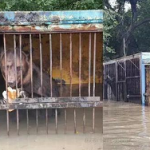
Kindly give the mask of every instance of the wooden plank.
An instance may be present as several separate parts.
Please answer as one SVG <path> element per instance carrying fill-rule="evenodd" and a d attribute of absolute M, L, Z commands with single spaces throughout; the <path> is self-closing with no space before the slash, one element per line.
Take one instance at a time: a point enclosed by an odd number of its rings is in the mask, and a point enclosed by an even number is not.
<path fill-rule="evenodd" d="M 100 101 L 100 97 L 51 97 L 53 98 L 49 97 L 42 97 L 38 98 L 18 98 L 11 103 L 59 103 L 74 102 L 96 102 Z"/>
<path fill-rule="evenodd" d="M 6 104 L 0 105 L 0 110 L 16 109 L 41 109 L 56 108 L 86 108 L 93 107 L 91 108 L 96 107 L 103 107 L 103 102 L 101 101 L 97 102 L 73 102 L 63 103 L 65 102 L 61 103 L 20 103 Z"/>
<path fill-rule="evenodd" d="M 127 56 L 114 59 L 104 62 L 103 65 L 106 65 L 115 63 L 117 61 L 124 61 L 129 60 L 135 58 L 140 58 L 142 53 L 138 53 L 136 54 Z"/>
<path fill-rule="evenodd" d="M 15 34 L 19 33 L 17 34 L 29 34 L 33 33 L 31 34 L 45 33 L 43 34 L 50 33 L 73 33 L 90 32 L 103 32 L 103 25 L 101 24 L 73 24 L 71 25 L 53 25 L 41 26 L 43 25 L 39 26 L 0 26 L 0 33 L 12 34 L 16 33 Z"/>

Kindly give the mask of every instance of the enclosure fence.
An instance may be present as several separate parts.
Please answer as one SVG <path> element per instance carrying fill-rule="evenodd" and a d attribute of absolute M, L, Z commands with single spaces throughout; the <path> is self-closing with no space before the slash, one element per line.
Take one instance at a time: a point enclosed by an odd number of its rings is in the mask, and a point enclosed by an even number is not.
<path fill-rule="evenodd" d="M 17 133 L 19 136 L 20 130 L 20 114 L 24 109 L 26 113 L 27 134 L 31 133 L 29 129 L 30 123 L 30 110 L 34 110 L 36 122 L 36 131 L 39 132 L 39 118 L 41 113 L 44 113 L 46 133 L 49 134 L 49 129 L 48 125 L 49 121 L 50 110 L 54 113 L 55 119 L 55 133 L 58 133 L 59 116 L 60 110 L 64 112 L 64 119 L 65 123 L 64 128 L 64 133 L 67 133 L 67 108 L 73 108 L 74 133 L 77 133 L 77 108 L 82 108 L 83 133 L 87 132 L 86 131 L 86 108 L 92 108 L 92 132 L 95 133 L 95 109 L 102 107 L 102 98 L 100 88 L 100 79 L 103 74 L 97 74 L 102 67 L 102 63 L 97 66 L 98 54 L 102 55 L 100 43 L 102 28 L 102 11 L 91 11 L 91 17 L 90 21 L 83 17 L 85 14 L 89 14 L 90 11 L 72 12 L 45 12 L 45 15 L 40 12 L 12 12 L 0 13 L 1 18 L 0 29 L 0 33 L 2 37 L 3 44 L 2 48 L 4 53 L 1 59 L 1 71 L 5 81 L 5 89 L 7 97 L 4 104 L 3 98 L 1 98 L 2 103 L 0 105 L 0 109 L 6 111 L 7 129 L 7 134 L 10 135 L 10 110 L 16 110 L 16 117 Z M 13 87 L 16 91 L 15 100 L 9 101 L 9 94 L 8 87 Z M 83 73 L 87 71 L 87 84 L 86 93 L 84 88 L 82 88 L 83 84 Z M 66 72 L 64 72 L 65 69 L 69 71 L 67 75 L 68 82 L 66 84 L 64 77 Z M 74 83 L 77 80 L 78 81 L 75 94 L 74 91 Z M 45 16 L 54 16 L 49 20 L 45 20 Z M 84 52 L 86 46 L 88 54 L 86 59 Z M 59 79 L 55 79 L 54 74 L 59 73 Z M 35 64 L 38 59 L 34 59 L 38 54 L 39 61 L 38 65 Z M 24 96 L 17 97 L 22 91 Z M 46 38 L 46 43 L 44 46 L 43 39 Z M 28 82 L 24 78 L 29 75 Z M 28 20 L 21 20 L 21 18 L 27 19 L 27 16 L 29 16 Z M 96 14 L 96 18 L 93 18 L 92 14 Z M 66 41 L 68 42 L 68 46 L 64 46 Z M 75 57 L 77 58 L 77 63 L 74 63 Z M 84 39 L 85 35 L 87 39 L 85 43 Z M 54 50 L 54 44 L 58 50 Z M 24 49 L 25 48 L 28 53 L 24 53 Z M 68 51 L 64 53 L 64 49 L 68 49 Z M 86 67 L 82 64 L 86 61 Z M 16 81 L 12 83 L 12 77 L 15 77 L 13 81 Z M 63 19 L 61 18 L 62 14 L 65 15 Z M 75 79 L 75 74 L 74 70 L 76 70 L 76 77 Z M 123 88 L 121 84 L 119 89 Z M 42 21 L 38 18 L 42 17 Z M 45 74 L 45 67 L 47 72 Z M 66 96 L 64 93 L 67 92 Z"/>

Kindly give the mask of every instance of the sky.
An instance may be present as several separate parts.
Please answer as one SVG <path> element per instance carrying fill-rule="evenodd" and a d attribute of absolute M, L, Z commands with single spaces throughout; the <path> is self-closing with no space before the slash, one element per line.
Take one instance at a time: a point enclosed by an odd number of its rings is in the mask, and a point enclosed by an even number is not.
<path fill-rule="evenodd" d="M 130 4 L 126 2 L 125 5 L 125 11 L 130 10 L 128 9 L 132 9 L 131 8 Z M 109 1 L 113 8 L 116 4 L 115 5 L 116 1 L 117 0 L 109 0 Z"/>

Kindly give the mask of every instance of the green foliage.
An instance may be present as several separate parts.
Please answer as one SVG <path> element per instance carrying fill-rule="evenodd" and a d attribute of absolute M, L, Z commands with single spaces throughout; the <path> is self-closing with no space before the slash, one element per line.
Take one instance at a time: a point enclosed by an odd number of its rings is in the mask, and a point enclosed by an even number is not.
<path fill-rule="evenodd" d="M 111 7 L 109 0 L 103 0 L 105 1 L 107 5 L 105 6 L 106 10 L 105 9 L 104 28 L 105 26 L 104 35 L 104 56 L 105 60 L 107 58 L 112 59 L 114 58 L 123 56 L 124 54 L 123 48 L 125 48 L 126 55 L 134 54 L 136 53 L 145 51 L 150 52 L 150 27 L 149 29 L 150 23 L 150 15 L 149 17 L 150 11 L 150 0 L 124 0 L 126 1 L 118 0 L 116 1 L 116 5 L 115 7 Z M 131 5 L 132 10 L 130 9 L 126 12 L 124 8 L 126 4 L 122 2 L 127 2 Z M 123 37 L 125 40 L 125 47 L 123 47 Z M 136 6 L 137 7 L 133 6 L 132 6 L 134 1 L 135 2 Z"/>
<path fill-rule="evenodd" d="M 102 0 L 0 0 L 0 11 L 36 11 L 41 10 L 45 11 L 58 10 L 76 10 L 83 9 L 81 10 L 92 9 L 102 9 L 103 5 L 102 4 Z"/>
<path fill-rule="evenodd" d="M 113 59 L 117 55 L 119 54 L 118 49 L 120 49 L 121 41 L 121 39 L 120 41 L 123 32 L 125 32 L 125 27 L 122 23 L 122 14 L 121 16 L 118 12 L 111 10 L 113 9 L 105 9 L 104 16 L 104 46 L 103 50 L 104 52 L 104 59 Z"/>
<path fill-rule="evenodd" d="M 111 44 L 110 46 L 110 41 L 112 38 L 114 33 L 114 29 L 117 27 L 118 23 L 115 18 L 116 15 L 114 14 L 116 13 L 110 10 L 105 10 L 104 13 L 104 32 L 103 36 L 104 40 L 104 55 L 107 55 L 107 53 L 115 53 L 114 48 L 113 48 Z"/>
<path fill-rule="evenodd" d="M 148 22 L 147 22 L 143 24 L 142 24 L 137 28 L 136 29 L 133 34 L 134 34 L 134 35 L 136 38 L 139 47 L 139 51 L 141 51 L 150 52 L 150 35 L 149 37 L 150 33 L 150 21 Z M 150 0 L 145 0 L 147 1 L 143 1 L 139 2 L 139 6 L 138 10 L 140 13 L 138 17 L 138 22 L 141 22 L 143 19 L 143 21 L 148 18 L 150 18 L 149 13 L 150 15 Z"/>

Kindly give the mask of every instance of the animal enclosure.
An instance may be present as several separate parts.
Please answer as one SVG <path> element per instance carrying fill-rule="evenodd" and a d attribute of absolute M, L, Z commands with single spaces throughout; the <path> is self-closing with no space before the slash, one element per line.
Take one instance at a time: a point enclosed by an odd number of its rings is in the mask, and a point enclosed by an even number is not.
<path fill-rule="evenodd" d="M 50 110 L 54 111 L 55 119 L 55 132 L 58 133 L 58 120 L 59 110 L 64 112 L 65 127 L 63 132 L 67 133 L 67 112 L 68 108 L 73 108 L 74 132 L 77 133 L 77 108 L 83 109 L 83 132 L 85 132 L 86 122 L 86 108 L 92 107 L 92 131 L 95 132 L 95 115 L 96 107 L 102 107 L 102 50 L 103 38 L 102 34 L 103 28 L 102 21 L 103 23 L 103 16 L 102 11 L 96 10 L 91 11 L 72 11 L 50 12 L 2 12 L 0 13 L 1 57 L 1 63 L 0 84 L 0 92 L 6 91 L 7 98 L 3 102 L 3 97 L 1 97 L 1 102 L 0 109 L 6 111 L 7 125 L 7 133 L 9 136 L 10 128 L 10 110 L 14 110 L 16 113 L 17 132 L 19 135 L 19 121 L 20 111 L 25 110 L 26 114 L 27 128 L 27 132 L 29 132 L 29 110 L 35 110 L 36 126 L 38 130 L 40 110 L 44 111 L 46 127 L 46 132 L 48 133 L 49 114 Z M 9 94 L 8 87 L 10 86 L 16 90 L 16 94 L 15 99 L 10 102 L 8 98 Z M 26 93 L 20 96 L 19 90 Z"/>
<path fill-rule="evenodd" d="M 149 105 L 149 93 L 150 89 L 149 88 L 150 84 L 149 79 L 150 72 L 149 70 L 149 66 L 150 60 L 149 62 L 150 57 L 150 53 L 143 52 L 141 53 L 130 56 L 125 57 L 114 60 L 109 61 L 104 63 L 104 85 L 103 83 L 104 89 L 104 99 L 114 99 L 118 101 L 128 101 L 138 103 L 140 103 L 144 105 Z"/>

